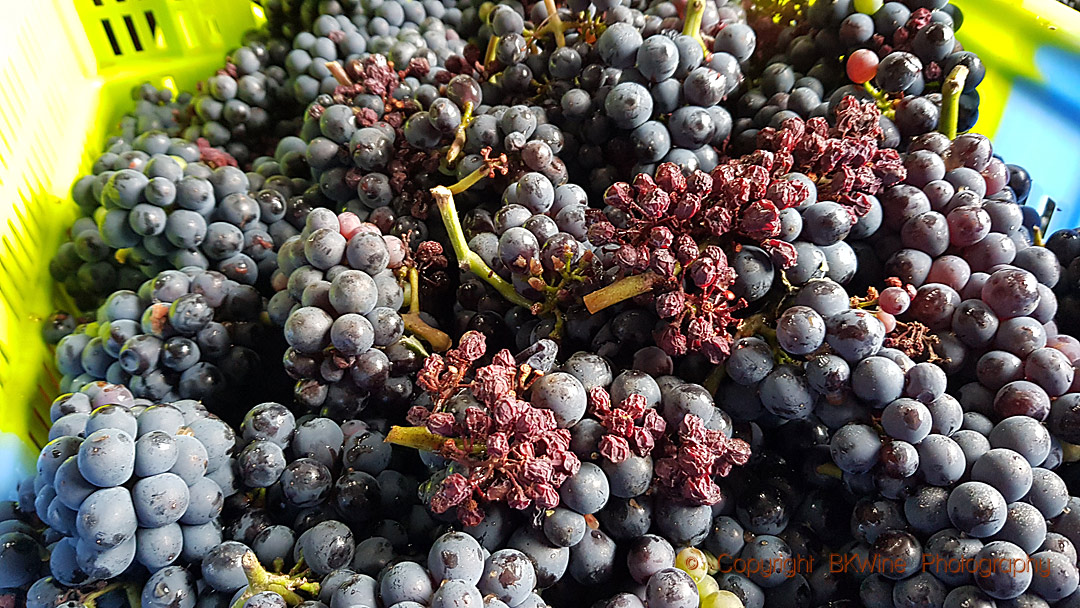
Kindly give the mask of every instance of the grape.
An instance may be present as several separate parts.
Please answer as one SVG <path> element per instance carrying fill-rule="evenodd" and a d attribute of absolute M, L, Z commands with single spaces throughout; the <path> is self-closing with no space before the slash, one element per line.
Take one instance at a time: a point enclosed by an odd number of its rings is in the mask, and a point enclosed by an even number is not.
<path fill-rule="evenodd" d="M 974 537 L 983 538 L 996 534 L 1005 524 L 1007 514 L 1006 501 L 995 488 L 985 483 L 974 481 L 960 484 L 950 492 L 948 502 L 949 518 L 958 529 Z"/>
<path fill-rule="evenodd" d="M 999 389 L 994 398 L 993 405 L 994 412 L 1003 417 L 1018 416 L 1028 416 L 1040 421 L 1046 418 L 1050 410 L 1049 399 L 1044 390 L 1033 383 L 1022 380 L 1010 382 Z"/>
<path fill-rule="evenodd" d="M 609 499 L 609 483 L 607 477 L 597 465 L 585 461 L 577 473 L 568 479 L 560 488 L 560 496 L 561 502 L 570 508 L 584 515 L 593 514 L 602 509 Z"/>
<path fill-rule="evenodd" d="M 691 149 L 697 148 L 709 142 L 715 134 L 716 126 L 712 115 L 700 106 L 683 106 L 672 113 L 668 126 L 673 144 L 680 147 Z"/>
<path fill-rule="evenodd" d="M 947 486 L 958 480 L 964 473 L 966 460 L 963 452 L 955 441 L 942 435 L 930 434 L 917 447 L 920 462 L 919 469 L 928 484 L 939 486 Z"/>
<path fill-rule="evenodd" d="M 621 498 L 633 498 L 646 492 L 651 484 L 653 473 L 653 464 L 651 458 L 632 455 L 616 465 L 605 459 L 601 461 L 601 466 L 608 478 L 612 495 Z"/>
<path fill-rule="evenodd" d="M 542 526 L 545 537 L 551 543 L 559 547 L 571 547 L 577 544 L 584 536 L 587 524 L 585 518 L 572 510 L 560 507 L 545 513 Z"/>
<path fill-rule="evenodd" d="M 675 568 L 666 568 L 653 575 L 649 580 L 646 587 L 646 594 L 649 605 L 665 608 L 689 608 L 698 605 L 699 601 L 698 592 L 693 580 L 687 573 Z"/>
<path fill-rule="evenodd" d="M 887 406 L 882 413 L 881 422 L 882 426 L 890 436 L 910 443 L 917 444 L 930 433 L 932 421 L 930 411 L 921 403 L 912 399 L 903 398 L 895 400 Z"/>
<path fill-rule="evenodd" d="M 144 527 L 159 527 L 177 522 L 187 510 L 190 496 L 188 488 L 183 479 L 172 473 L 163 473 L 149 477 L 145 477 L 134 484 L 131 491 L 132 500 L 139 523 Z"/>
<path fill-rule="evenodd" d="M 679 52 L 674 42 L 669 38 L 665 36 L 654 35 L 647 38 L 637 51 L 636 60 L 636 65 L 639 71 L 651 82 L 659 82 L 673 76 L 678 66 Z"/>
<path fill-rule="evenodd" d="M 526 599 L 536 584 L 536 576 L 532 563 L 524 553 L 513 549 L 503 549 L 492 554 L 485 565 L 485 572 L 478 585 L 479 590 L 486 595 L 493 595 L 508 604 L 517 605 Z"/>
<path fill-rule="evenodd" d="M 760 384 L 760 396 L 762 404 L 768 411 L 779 417 L 787 419 L 797 419 L 806 417 L 814 405 L 814 397 L 810 390 L 809 384 L 805 375 L 798 367 L 790 365 L 777 366 Z"/>
<path fill-rule="evenodd" d="M 1052 551 L 1042 551 L 1034 554 L 1031 557 L 1033 568 L 1040 574 L 1031 578 L 1030 590 L 1042 598 L 1051 602 L 1068 596 L 1076 589 L 1078 581 L 1078 574 L 1074 563 L 1063 555 Z"/>
<path fill-rule="evenodd" d="M 995 426 L 988 436 L 991 445 L 995 448 L 1007 448 L 1022 455 L 1033 466 L 1040 465 L 1050 453 L 1051 443 L 1051 438 L 1046 428 L 1033 419 L 1025 416 L 1015 416 L 1004 419 Z"/>
<path fill-rule="evenodd" d="M 983 289 L 982 298 L 995 312 L 1001 318 L 1006 319 L 1029 314 L 1034 311 L 1038 304 L 1039 298 L 1037 287 L 1037 281 L 1032 273 L 1022 270 L 1003 269 L 992 273 Z"/>
<path fill-rule="evenodd" d="M 357 606 L 368 606 L 375 605 L 378 586 L 376 580 L 365 574 L 355 574 L 345 579 L 332 595 L 330 606 L 344 607 Z"/>
<path fill-rule="evenodd" d="M 706 506 L 685 506 L 672 503 L 668 501 L 661 501 L 656 505 L 658 529 L 660 533 L 677 545 L 698 545 L 708 534 L 711 522 L 711 510 Z"/>
<path fill-rule="evenodd" d="M 1050 519 L 1060 514 L 1067 504 L 1068 500 L 1068 494 L 1063 480 L 1055 473 L 1042 468 L 1032 468 L 1032 475 L 1033 479 L 1031 489 L 1023 500 L 1035 506 L 1045 518 Z"/>
<path fill-rule="evenodd" d="M 103 429 L 89 434 L 79 447 L 78 458 L 80 472 L 90 482 L 100 487 L 108 487 L 117 486 L 127 481 L 133 473 L 135 456 L 135 443 L 129 433 L 116 429 Z"/>
<path fill-rule="evenodd" d="M 838 355 L 850 362 L 857 361 L 874 354 L 881 348 L 885 333 L 883 325 L 869 313 L 863 310 L 846 310 L 835 314 L 827 318 L 826 323 L 827 327 L 826 340 Z"/>
<path fill-rule="evenodd" d="M 480 546 L 475 539 L 463 533 L 451 532 L 440 537 L 433 543 L 428 554 L 428 569 L 431 573 L 434 580 L 441 581 L 456 579 L 474 584 L 478 583 L 483 575 L 483 568 L 484 560 Z"/>
<path fill-rule="evenodd" d="M 510 548 L 520 551 L 529 557 L 534 565 L 537 585 L 542 587 L 549 586 L 562 578 L 566 571 L 570 557 L 570 550 L 565 547 L 556 547 L 548 543 L 536 532 L 521 528 L 512 535 L 508 544 Z"/>
<path fill-rule="evenodd" d="M 805 355 L 814 351 L 823 344 L 825 337 L 825 324 L 820 315 L 811 308 L 803 306 L 794 306 L 786 310 L 777 321 L 777 339 L 784 350 L 794 355 Z"/>
<path fill-rule="evenodd" d="M 178 608 L 194 608 L 197 600 L 197 590 L 195 578 L 185 568 L 178 566 L 169 566 L 152 573 L 142 588 L 141 599 L 141 605 L 150 608 L 164 608 L 171 606 Z"/>
<path fill-rule="evenodd" d="M 994 540 L 1002 540 L 1014 543 L 1029 553 L 1035 552 L 1045 539 L 1046 535 L 1046 522 L 1039 511 L 1032 505 L 1021 502 L 1016 502 L 1008 505 L 1008 514 L 1004 527 L 994 536 Z"/>
<path fill-rule="evenodd" d="M 404 561 L 392 566 L 380 577 L 379 586 L 380 597 L 385 604 L 390 605 L 405 601 L 424 602 L 429 601 L 433 593 L 433 588 L 427 572 L 423 567 L 414 562 Z"/>
<path fill-rule="evenodd" d="M 40 574 L 42 558 L 45 550 L 30 536 L 21 532 L 9 532 L 0 536 L 0 556 L 4 564 L 0 571 L 0 581 L 6 587 L 22 587 L 37 579 Z"/>
<path fill-rule="evenodd" d="M 1006 350 L 1020 357 L 1026 357 L 1034 351 L 1046 345 L 1046 335 L 1045 328 L 1031 317 L 1020 317 L 1007 320 L 1000 325 L 998 333 L 995 339 L 995 346 L 1001 349 Z"/>
<path fill-rule="evenodd" d="M 996 599 L 1012 599 L 1023 593 L 1031 583 L 1032 577 L 1031 568 L 1010 568 L 991 571 L 980 571 L 975 573 L 975 581 L 979 588 L 988 595 Z M 1011 543 L 1003 541 L 995 541 L 984 546 L 978 555 L 978 559 L 993 560 L 1003 560 L 1002 563 L 1023 563 L 1028 557 L 1020 548 Z"/>
<path fill-rule="evenodd" d="M 641 125 L 651 117 L 653 109 L 653 102 L 648 90 L 640 84 L 629 82 L 619 84 L 612 88 L 605 99 L 604 106 L 607 114 L 618 127 L 625 129 L 633 129 Z"/>
<path fill-rule="evenodd" d="M 654 407 L 661 402 L 661 391 L 656 381 L 651 376 L 637 370 L 626 370 L 614 378 L 610 387 L 610 394 L 613 403 L 621 403 L 631 394 L 637 394 L 646 397 L 646 407 Z"/>
<path fill-rule="evenodd" d="M 999 320 L 987 304 L 981 300 L 975 299 L 969 299 L 960 303 L 953 312 L 952 325 L 957 335 L 965 344 L 975 347 L 985 346 L 990 344 L 999 327 Z"/>
<path fill-rule="evenodd" d="M 645 583 L 655 574 L 666 568 L 671 568 L 675 563 L 676 554 L 668 541 L 662 537 L 649 534 L 636 539 L 631 547 L 627 556 L 627 566 L 632 577 L 640 583 Z"/>
<path fill-rule="evenodd" d="M 324 574 L 336 569 L 343 567 L 352 561 L 355 549 L 355 545 L 350 529 L 340 522 L 333 520 L 327 520 L 319 523 L 300 534 L 294 546 L 294 557 L 299 555 L 304 557 L 305 561 L 316 574 Z"/>
<path fill-rule="evenodd" d="M 833 437 L 830 444 L 830 449 L 833 459 L 842 470 L 849 473 L 863 473 L 869 471 L 876 462 L 881 445 L 881 441 L 870 427 L 858 424 L 850 424 L 841 428 Z"/>
<path fill-rule="evenodd" d="M 586 407 L 586 396 L 585 389 L 575 376 L 564 372 L 555 372 L 542 377 L 531 387 L 531 400 L 536 407 L 553 410 L 556 420 L 560 428 L 568 428 L 577 423 L 585 413 Z"/>
<path fill-rule="evenodd" d="M 609 580 L 613 573 L 615 558 L 615 543 L 605 534 L 599 530 L 588 530 L 582 541 L 570 549 L 570 558 L 567 571 L 573 579 L 584 585 L 598 584 Z"/>
<path fill-rule="evenodd" d="M 930 412 L 932 420 L 931 432 L 940 435 L 951 436 L 962 427 L 964 414 L 962 405 L 953 397 L 947 394 L 943 394 L 932 401 L 926 404 Z"/>
<path fill-rule="evenodd" d="M 79 507 L 76 523 L 78 535 L 82 538 L 93 542 L 102 547 L 109 548 L 116 547 L 133 537 L 137 526 L 136 511 L 132 502 L 132 496 L 125 488 L 106 488 L 89 495 Z"/>
<path fill-rule="evenodd" d="M 726 372 L 735 382 L 745 385 L 753 385 L 765 378 L 772 369 L 774 365 L 771 352 L 767 344 L 762 339 L 750 337 L 738 339 L 733 345 L 731 354 L 726 363 Z M 809 365 L 807 369 L 809 378 Z"/>
<path fill-rule="evenodd" d="M 316 353 L 329 343 L 329 333 L 334 320 L 324 311 L 315 307 L 303 307 L 290 314 L 285 324 L 285 337 L 291 347 L 302 353 Z M 339 302 L 345 307 L 344 294 Z M 334 291 L 330 291 L 333 299 Z"/>
<path fill-rule="evenodd" d="M 1012 502 L 1021 498 L 1030 490 L 1032 479 L 1031 467 L 1022 456 L 1014 451 L 1002 448 L 994 448 L 979 458 L 972 467 L 971 474 L 973 480 L 986 482 L 993 486 L 1001 492 L 1007 502 Z"/>
<path fill-rule="evenodd" d="M 238 456 L 238 462 L 240 477 L 251 487 L 267 487 L 276 482 L 284 470 L 286 465 L 284 454 L 280 446 L 265 440 L 255 440 L 247 445 Z"/>

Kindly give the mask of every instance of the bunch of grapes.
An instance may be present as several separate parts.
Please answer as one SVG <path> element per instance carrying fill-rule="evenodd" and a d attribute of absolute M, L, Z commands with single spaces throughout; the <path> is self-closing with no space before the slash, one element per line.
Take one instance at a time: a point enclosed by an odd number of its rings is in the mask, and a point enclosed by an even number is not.
<path fill-rule="evenodd" d="M 431 404 L 411 408 L 407 420 L 418 427 L 393 427 L 386 440 L 423 451 L 433 475 L 421 485 L 429 510 L 460 521 L 488 547 L 508 546 L 526 553 L 536 564 L 539 586 L 595 585 L 620 580 L 614 569 L 617 542 L 633 540 L 654 527 L 677 545 L 698 544 L 709 534 L 711 506 L 723 501 L 723 492 L 712 479 L 728 475 L 733 466 L 747 463 L 748 444 L 732 437 L 731 420 L 703 387 L 668 376 L 658 379 L 633 369 L 614 377 L 606 359 L 583 351 L 554 367 L 554 342 L 513 356 L 507 351 L 496 352 L 485 366 L 486 343 L 481 333 L 468 332 L 459 346 L 442 356 L 429 358 L 417 378 Z M 531 511 L 535 504 L 544 510 L 544 516 L 513 530 L 514 511 Z"/>
<path fill-rule="evenodd" d="M 946 0 L 920 2 L 828 0 L 804 8 L 804 15 L 784 15 L 791 20 L 772 25 L 772 8 L 763 2 L 752 23 L 762 29 L 762 51 L 772 57 L 758 66 L 756 85 L 744 92 L 738 101 L 733 140 L 745 148 L 753 142 L 757 130 L 796 115 L 806 118 L 826 114 L 844 96 L 852 95 L 862 100 L 875 101 L 883 110 L 882 125 L 891 146 L 954 121 L 960 133 L 971 129 L 978 117 L 979 95 L 976 89 L 986 74 L 979 56 L 964 50 L 954 35 L 964 21 L 961 11 Z M 942 101 L 946 80 L 960 65 L 966 70 L 957 107 L 950 107 Z"/>
<path fill-rule="evenodd" d="M 727 402 L 745 405 L 730 410 L 736 421 L 791 420 L 783 425 L 812 431 L 798 448 L 816 453 L 807 476 L 815 486 L 830 487 L 838 477 L 857 502 L 837 509 L 851 513 L 852 535 L 863 545 L 852 550 L 905 565 L 855 577 L 858 597 L 865 606 L 914 596 L 1013 599 L 1025 593 L 1053 601 L 1075 588 L 1076 567 L 1055 554 L 1058 532 L 1071 531 L 1066 484 L 1055 471 L 1064 460 L 1061 445 L 1073 423 L 1074 338 L 1056 335 L 1054 291 L 1061 269 L 1052 251 L 1030 245 L 1017 197 L 1027 195 L 1023 176 L 994 159 L 987 139 L 966 134 L 952 141 L 935 133 L 915 138 L 904 161 L 906 178 L 880 195 L 881 221 L 868 232 L 878 240 L 877 250 L 858 261 L 861 269 L 876 261 L 877 275 L 865 273 L 858 279 L 875 281 L 868 296 L 860 297 L 828 278 L 813 279 L 785 296 L 775 321 L 737 342 L 725 366 L 729 381 L 720 385 Z M 923 553 L 946 560 L 1014 558 L 1047 565 L 1054 573 L 1035 581 L 1019 573 L 946 572 L 944 568 L 919 569 L 918 561 Z M 776 489 L 766 494 L 750 493 L 751 503 L 764 517 L 754 523 L 739 516 L 737 523 L 756 533 L 791 532 L 800 498 Z M 824 542 L 832 537 L 811 520 L 804 523 Z M 814 593 L 827 581 L 809 578 Z"/>
<path fill-rule="evenodd" d="M 134 563 L 153 571 L 173 563 L 196 561 L 222 540 L 219 516 L 226 496 L 234 491 L 228 470 L 221 470 L 233 449 L 233 429 L 192 400 L 150 406 L 138 403 L 124 386 L 99 383 L 89 391 L 60 396 L 49 409 L 55 428 L 64 430 L 42 448 L 35 477 L 28 479 L 20 505 L 34 513 L 47 527 L 42 536 L 49 545 L 48 553 L 38 543 L 39 530 L 17 527 L 4 542 L 5 584 L 18 587 L 32 580 L 9 580 L 12 572 L 37 579 L 43 566 L 59 585 L 78 587 L 118 577 L 131 569 Z"/>
<path fill-rule="evenodd" d="M 745 24 L 745 11 L 726 2 L 655 2 L 650 5 L 629 7 L 601 3 L 559 8 L 536 2 L 529 11 L 512 5 L 466 9 L 462 16 L 470 25 L 474 49 L 466 49 L 466 64 L 447 67 L 477 77 L 482 87 L 483 103 L 496 109 L 526 100 L 544 114 L 560 134 L 569 176 L 598 194 L 617 179 L 629 179 L 639 171 L 650 171 L 661 161 L 675 162 L 687 168 L 711 169 L 719 159 L 712 145 L 721 145 L 730 133 L 732 118 L 720 102 L 739 87 L 743 79 L 739 63 L 753 54 L 755 35 Z"/>
<path fill-rule="evenodd" d="M 205 400 L 216 406 L 251 380 L 261 364 L 258 351 L 276 344 L 265 336 L 261 319 L 264 307 L 262 298 L 254 287 L 230 279 L 223 273 L 186 266 L 183 270 L 167 270 L 144 282 L 137 291 L 123 290 L 113 292 L 97 310 L 96 320 L 79 326 L 58 342 L 55 355 L 56 368 L 62 375 L 60 390 L 77 391 L 84 385 L 102 380 L 128 386 L 136 396 L 158 402 L 185 399 Z"/>
<path fill-rule="evenodd" d="M 395 271 L 417 274 L 416 268 L 404 268 L 408 251 L 400 238 L 384 235 L 371 223 L 362 223 L 352 212 L 337 214 L 319 207 L 307 216 L 304 232 L 286 242 L 279 252 L 282 282 L 267 307 L 272 321 L 283 327 L 289 348 L 285 354 L 286 372 L 298 381 L 295 394 L 299 404 L 340 420 L 355 418 L 369 396 L 378 394 L 393 402 L 409 399 L 413 385 L 405 375 L 423 346 L 413 338 L 405 340 L 406 321 L 399 312 L 406 297 Z M 419 298 L 419 276 L 410 287 L 410 298 Z M 409 319 L 419 326 L 430 328 L 415 311 Z"/>

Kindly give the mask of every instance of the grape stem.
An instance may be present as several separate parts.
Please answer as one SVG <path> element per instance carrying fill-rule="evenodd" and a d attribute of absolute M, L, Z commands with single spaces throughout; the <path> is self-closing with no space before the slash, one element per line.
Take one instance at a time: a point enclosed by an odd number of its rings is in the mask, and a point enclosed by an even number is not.
<path fill-rule="evenodd" d="M 448 440 L 454 442 L 460 450 L 465 448 L 465 442 L 460 439 L 452 438 L 432 433 L 424 427 L 412 427 L 392 426 L 383 442 L 428 452 L 439 453 Z M 478 454 L 485 449 L 483 445 L 478 443 L 473 443 L 471 449 L 472 454 Z"/>
<path fill-rule="evenodd" d="M 703 382 L 703 386 L 710 391 L 710 394 L 716 394 L 716 391 L 719 390 L 721 382 L 726 376 L 726 367 L 723 365 L 716 365 Z"/>
<path fill-rule="evenodd" d="M 485 281 L 494 288 L 506 299 L 512 303 L 530 309 L 535 303 L 518 293 L 513 286 L 495 273 L 478 254 L 469 249 L 460 221 L 454 200 L 452 187 L 436 186 L 430 190 L 438 207 L 445 227 L 461 268 L 466 269 Z M 463 182 L 470 177 L 466 177 Z"/>
<path fill-rule="evenodd" d="M 816 471 L 817 473 L 838 479 L 842 479 L 843 475 L 842 471 L 834 464 L 830 463 L 824 463 L 816 467 Z"/>
<path fill-rule="evenodd" d="M 1063 442 L 1061 442 L 1063 453 L 1063 462 L 1070 463 L 1080 461 L 1080 445 Z"/>
<path fill-rule="evenodd" d="M 548 15 L 548 23 L 546 28 L 552 31 L 555 37 L 556 43 L 559 48 L 565 46 L 565 26 L 561 20 L 556 6 L 554 0 L 544 0 L 544 4 Z"/>
<path fill-rule="evenodd" d="M 701 28 L 706 5 L 704 0 L 689 0 L 686 8 L 686 12 L 682 34 L 690 37 L 697 41 L 702 48 L 703 52 L 708 56 L 709 50 L 701 36 Z"/>
<path fill-rule="evenodd" d="M 446 188 L 451 194 L 461 194 L 480 181 L 485 178 L 493 176 L 496 171 L 506 174 L 507 170 L 505 155 L 500 155 L 499 157 L 491 158 L 485 156 L 483 164 L 475 170 L 457 182 Z M 485 148 L 484 152 L 490 152 L 490 149 Z"/>
<path fill-rule="evenodd" d="M 779 346 L 776 331 L 770 324 L 764 314 L 756 314 L 742 321 L 739 326 L 736 335 L 736 339 L 751 336 L 758 336 L 765 340 L 771 348 L 774 359 L 778 365 L 799 363 Z"/>
<path fill-rule="evenodd" d="M 498 41 L 500 37 L 492 35 L 489 39 L 488 45 L 485 52 L 483 63 L 486 66 L 495 61 Z"/>
<path fill-rule="evenodd" d="M 96 608 L 96 600 L 109 593 L 119 590 L 123 590 L 126 594 L 131 608 L 139 608 L 141 604 L 140 588 L 130 583 L 122 582 L 113 582 L 101 588 L 90 591 L 84 594 L 76 594 L 80 603 L 88 608 Z"/>
<path fill-rule="evenodd" d="M 646 293 L 664 280 L 662 276 L 652 271 L 648 271 L 642 274 L 627 276 L 609 285 L 584 296 L 583 300 L 589 312 L 594 314 L 601 310 L 628 299 Z"/>
<path fill-rule="evenodd" d="M 446 159 L 448 163 L 453 163 L 461 153 L 466 140 L 466 129 L 472 119 L 474 105 L 472 101 L 467 101 L 465 104 L 461 122 L 455 131 L 455 135 L 453 140 L 447 151 Z"/>
<path fill-rule="evenodd" d="M 345 71 L 341 64 L 335 61 L 333 62 L 326 62 L 324 65 L 335 79 L 343 86 L 350 86 L 354 84 Z"/>
<path fill-rule="evenodd" d="M 431 326 L 420 317 L 419 286 L 419 272 L 414 266 L 408 270 L 410 292 L 409 313 L 401 314 L 406 330 L 418 336 L 431 345 L 436 352 L 444 352 L 452 346 L 452 341 L 447 334 Z"/>
<path fill-rule="evenodd" d="M 247 550 L 241 558 L 241 566 L 249 583 L 243 594 L 232 604 L 232 608 L 241 608 L 247 599 L 260 592 L 268 591 L 279 594 L 289 606 L 296 606 L 305 600 L 295 591 L 299 590 L 311 596 L 318 596 L 320 587 L 318 582 L 309 581 L 302 576 L 307 570 L 300 571 L 303 557 L 289 574 L 279 574 L 271 573 L 262 566 L 253 552 Z"/>
<path fill-rule="evenodd" d="M 403 336 L 400 340 L 403 345 L 425 358 L 431 355 L 424 347 L 422 343 L 413 336 Z"/>
<path fill-rule="evenodd" d="M 968 68 L 962 64 L 956 66 L 945 79 L 942 86 L 942 104 L 939 123 L 939 131 L 951 139 L 955 139 L 958 133 L 959 103 L 969 72 Z"/>
<path fill-rule="evenodd" d="M 895 116 L 895 109 L 893 106 L 893 102 L 889 100 L 886 94 L 872 85 L 869 80 L 863 84 L 865 90 L 873 97 L 875 104 L 884 116 L 892 120 Z"/>

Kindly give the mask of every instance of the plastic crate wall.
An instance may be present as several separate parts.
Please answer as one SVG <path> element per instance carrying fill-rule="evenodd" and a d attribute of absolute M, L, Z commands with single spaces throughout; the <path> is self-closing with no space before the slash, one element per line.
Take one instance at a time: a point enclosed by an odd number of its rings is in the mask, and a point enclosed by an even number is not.
<path fill-rule="evenodd" d="M 245 0 L 39 0 L 3 2 L 5 17 L 0 24 L 0 142 L 0 464 L 0 498 L 10 497 L 17 479 L 33 468 L 33 453 L 48 440 L 48 407 L 57 390 L 58 376 L 52 363 L 53 351 L 40 338 L 42 322 L 55 308 L 60 295 L 49 275 L 48 264 L 78 212 L 68 193 L 75 177 L 88 171 L 120 116 L 132 107 L 131 89 L 143 82 L 188 90 L 223 64 L 224 56 L 261 17 L 259 9 Z"/>

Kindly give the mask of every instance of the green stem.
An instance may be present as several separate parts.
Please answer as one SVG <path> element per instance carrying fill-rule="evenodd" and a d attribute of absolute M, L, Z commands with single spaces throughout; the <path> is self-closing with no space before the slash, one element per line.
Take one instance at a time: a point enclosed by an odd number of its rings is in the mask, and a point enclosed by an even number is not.
<path fill-rule="evenodd" d="M 544 0 L 545 7 L 548 13 L 549 27 L 554 34 L 557 46 L 561 47 L 565 46 L 565 34 L 564 36 L 565 27 L 558 13 L 554 0 Z"/>
<path fill-rule="evenodd" d="M 438 352 L 444 352 L 452 346 L 452 341 L 447 334 L 431 326 L 420 317 L 419 286 L 419 271 L 414 267 L 409 267 L 407 274 L 409 285 L 409 313 L 401 314 L 406 330 L 418 336 L 427 342 Z M 429 355 L 420 343 L 416 342 L 414 350 L 427 357 Z"/>
<path fill-rule="evenodd" d="M 486 154 L 491 150 L 486 148 L 481 152 L 485 155 L 483 164 L 466 176 L 448 187 L 447 188 L 451 194 L 461 194 L 485 178 L 494 176 L 496 171 L 506 174 L 508 167 L 505 155 L 501 155 L 495 158 L 488 158 Z"/>
<path fill-rule="evenodd" d="M 955 139 L 958 131 L 959 103 L 969 72 L 968 68 L 962 64 L 956 66 L 945 79 L 942 86 L 942 105 L 939 123 L 939 131 L 951 139 Z"/>
<path fill-rule="evenodd" d="M 892 120 L 895 115 L 895 110 L 892 103 L 886 94 L 872 85 L 870 81 L 863 83 L 864 88 L 874 99 L 876 105 L 883 115 Z"/>
<path fill-rule="evenodd" d="M 242 608 L 244 602 L 255 594 L 266 591 L 276 593 L 282 597 L 289 606 L 295 606 L 303 602 L 304 598 L 296 593 L 297 588 L 310 595 L 317 596 L 319 589 L 319 582 L 309 581 L 294 574 L 279 574 L 271 573 L 262 566 L 253 552 L 249 551 L 241 557 L 241 564 L 248 582 L 247 588 L 232 606 L 232 608 Z"/>
<path fill-rule="evenodd" d="M 683 35 L 689 36 L 696 40 L 701 46 L 703 51 L 708 55 L 709 51 L 701 36 L 701 27 L 706 4 L 704 0 L 690 0 L 687 5 L 686 10 L 686 15 L 684 21 Z"/>
<path fill-rule="evenodd" d="M 489 39 L 489 42 L 484 56 L 483 65 L 487 66 L 493 62 L 496 58 L 497 46 L 500 37 L 492 35 Z"/>
<path fill-rule="evenodd" d="M 724 377 L 726 376 L 726 367 L 722 364 L 714 367 L 714 368 L 705 379 L 703 386 L 712 394 L 716 394 Z"/>
<path fill-rule="evenodd" d="M 816 472 L 837 479 L 843 479 L 843 472 L 835 465 L 831 463 L 820 464 L 816 469 Z"/>
<path fill-rule="evenodd" d="M 583 300 L 589 312 L 594 314 L 603 309 L 649 291 L 656 285 L 663 281 L 663 276 L 647 270 L 644 274 L 627 276 L 605 287 L 584 296 Z"/>
<path fill-rule="evenodd" d="M 132 585 L 125 585 L 125 591 L 129 606 L 129 608 L 141 608 L 141 590 Z"/>
<path fill-rule="evenodd" d="M 137 587 L 129 583 L 119 582 L 113 582 L 100 589 L 95 590 L 84 595 L 80 598 L 80 602 L 89 608 L 95 608 L 97 599 L 107 594 L 121 589 L 125 591 L 130 602 L 134 593 L 135 602 L 131 604 L 131 608 L 139 608 L 141 602 L 140 591 Z"/>
<path fill-rule="evenodd" d="M 518 293 L 513 286 L 495 273 L 483 260 L 478 254 L 469 249 L 458 215 L 453 197 L 453 189 L 437 185 L 431 192 L 436 202 L 457 258 L 462 268 L 466 268 L 492 286 L 507 300 L 514 304 L 528 308 L 532 307 L 535 303 Z"/>
<path fill-rule="evenodd" d="M 295 576 L 303 572 L 306 568 L 306 562 L 302 554 L 299 559 L 290 570 L 288 574 L 291 576 Z"/>
<path fill-rule="evenodd" d="M 436 352 L 444 352 L 452 346 L 452 342 L 450 338 L 446 333 L 431 326 L 422 319 L 419 314 L 410 312 L 401 315 L 406 330 L 411 333 L 421 338 L 430 345 Z M 413 344 L 405 344 L 423 356 L 429 355 L 418 341 Z"/>
<path fill-rule="evenodd" d="M 448 149 L 446 159 L 448 163 L 453 163 L 461 153 L 466 140 L 466 129 L 472 119 L 472 115 L 474 107 L 473 101 L 466 101 L 461 121 L 455 132 L 455 137 Z"/>
<path fill-rule="evenodd" d="M 451 438 L 432 433 L 423 427 L 412 427 L 392 426 L 384 441 L 392 444 L 428 452 L 439 452 L 447 441 L 453 441 L 458 447 L 463 449 L 465 445 L 461 439 Z M 484 450 L 484 446 L 480 444 L 473 444 L 471 453 L 478 454 Z"/>

